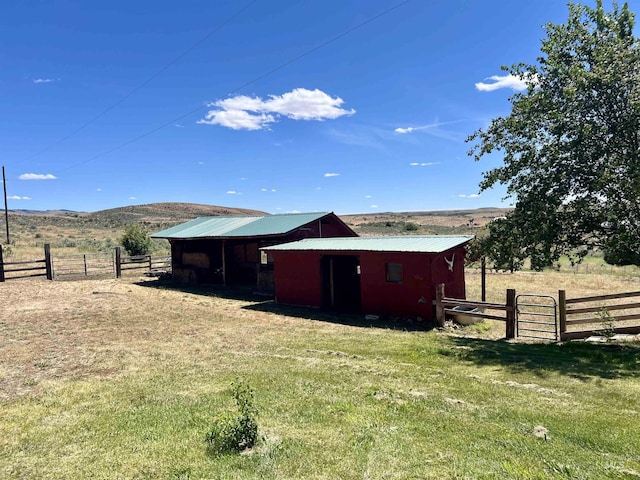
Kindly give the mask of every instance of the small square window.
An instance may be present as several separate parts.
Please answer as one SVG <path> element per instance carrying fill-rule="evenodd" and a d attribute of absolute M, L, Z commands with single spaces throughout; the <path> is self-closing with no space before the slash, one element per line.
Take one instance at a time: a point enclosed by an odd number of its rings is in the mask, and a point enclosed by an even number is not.
<path fill-rule="evenodd" d="M 403 279 L 403 268 L 402 264 L 396 263 L 386 263 L 386 281 L 390 283 L 402 283 Z"/>

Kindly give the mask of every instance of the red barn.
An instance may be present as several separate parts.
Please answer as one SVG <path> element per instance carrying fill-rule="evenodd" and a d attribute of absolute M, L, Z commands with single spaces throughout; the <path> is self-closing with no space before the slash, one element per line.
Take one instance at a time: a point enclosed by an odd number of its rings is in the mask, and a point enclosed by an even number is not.
<path fill-rule="evenodd" d="M 316 307 L 340 311 L 399 316 L 419 317 L 430 319 L 435 317 L 433 301 L 437 284 L 444 283 L 448 297 L 465 298 L 465 277 L 464 272 L 465 244 L 472 240 L 474 236 L 398 236 L 394 237 L 365 237 L 309 239 L 263 248 L 274 263 L 274 271 L 276 302 L 284 304 Z"/>
<path fill-rule="evenodd" d="M 151 237 L 167 239 L 171 246 L 172 269 L 173 279 L 180 283 L 201 284 L 217 283 L 230 284 L 247 284 L 256 285 L 262 291 L 273 291 L 273 276 L 272 265 L 261 262 L 260 248 L 267 246 L 309 238 L 338 237 L 356 236 L 357 234 L 333 213 L 325 212 L 257 216 L 215 217 L 201 217 L 153 234 Z"/>

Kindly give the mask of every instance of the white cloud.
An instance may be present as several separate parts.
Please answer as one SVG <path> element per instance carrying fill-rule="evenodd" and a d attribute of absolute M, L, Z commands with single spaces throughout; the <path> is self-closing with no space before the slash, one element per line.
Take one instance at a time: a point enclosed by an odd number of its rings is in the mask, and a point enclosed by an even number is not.
<path fill-rule="evenodd" d="M 475 84 L 475 88 L 480 91 L 488 92 L 503 88 L 510 88 L 513 90 L 521 91 L 527 89 L 527 82 L 524 78 L 515 76 L 511 74 L 502 76 L 496 75 L 489 77 L 484 80 L 492 80 L 494 83 L 488 83 L 480 82 Z"/>
<path fill-rule="evenodd" d="M 262 193 L 263 192 L 267 192 L 269 190 L 266 188 L 261 188 Z"/>
<path fill-rule="evenodd" d="M 185 128 L 184 125 L 178 124 L 174 124 L 175 127 L 180 128 Z"/>
<path fill-rule="evenodd" d="M 96 191 L 101 192 L 102 190 L 102 188 L 97 188 Z"/>
<path fill-rule="evenodd" d="M 302 213 L 298 210 L 290 210 L 292 211 L 288 211 L 285 213 L 291 214 L 295 214 Z"/>
<path fill-rule="evenodd" d="M 419 166 L 423 167 L 428 166 L 438 165 L 441 163 L 439 162 L 425 162 L 421 163 L 415 162 L 413 162 L 408 165 L 413 166 Z"/>
<path fill-rule="evenodd" d="M 368 199 L 372 198 L 372 196 L 370 195 L 366 195 L 365 198 Z"/>
<path fill-rule="evenodd" d="M 31 200 L 31 198 L 26 196 L 10 195 L 6 198 L 13 200 Z"/>
<path fill-rule="evenodd" d="M 458 194 L 457 197 L 462 198 L 475 198 L 480 197 L 480 194 Z"/>
<path fill-rule="evenodd" d="M 43 84 L 56 82 L 60 80 L 60 78 L 37 78 L 32 80 L 34 84 Z"/>
<path fill-rule="evenodd" d="M 247 177 L 240 177 L 241 182 L 242 181 L 246 181 L 247 179 Z"/>
<path fill-rule="evenodd" d="M 378 205 L 374 205 L 376 204 L 372 205 L 371 204 L 370 208 L 378 208 Z"/>
<path fill-rule="evenodd" d="M 428 134 L 434 136 L 451 140 L 458 140 L 459 135 L 441 128 L 441 127 L 465 122 L 467 120 L 452 120 L 454 121 L 440 122 L 435 122 L 419 126 L 411 127 L 399 127 L 394 130 L 395 133 L 400 134 L 407 134 L 415 132 L 423 132 Z"/>
<path fill-rule="evenodd" d="M 137 197 L 133 196 L 131 196 L 127 198 L 129 199 L 127 200 L 137 200 Z"/>
<path fill-rule="evenodd" d="M 233 195 L 235 194 L 238 194 L 238 192 L 234 190 L 229 190 L 225 193 Z"/>
<path fill-rule="evenodd" d="M 340 176 L 340 173 L 326 173 L 325 172 L 324 177 L 333 177 Z"/>
<path fill-rule="evenodd" d="M 278 190 L 275 189 L 271 189 L 271 192 L 275 192 Z"/>
<path fill-rule="evenodd" d="M 42 174 L 28 173 L 24 173 L 26 174 L 21 174 L 18 178 L 21 180 L 50 180 L 57 179 L 57 177 L 51 174 Z"/>
<path fill-rule="evenodd" d="M 297 88 L 282 95 L 270 95 L 266 100 L 259 97 L 250 97 L 242 95 L 217 101 L 208 105 L 216 108 L 207 113 L 204 119 L 200 119 L 197 123 L 202 124 L 218 125 L 237 130 L 258 130 L 267 129 L 282 116 L 294 120 L 312 120 L 321 121 L 329 119 L 335 119 L 345 115 L 354 115 L 355 109 L 348 110 L 341 108 L 344 100 L 339 97 L 332 97 L 319 89 L 311 90 L 303 88 Z"/>

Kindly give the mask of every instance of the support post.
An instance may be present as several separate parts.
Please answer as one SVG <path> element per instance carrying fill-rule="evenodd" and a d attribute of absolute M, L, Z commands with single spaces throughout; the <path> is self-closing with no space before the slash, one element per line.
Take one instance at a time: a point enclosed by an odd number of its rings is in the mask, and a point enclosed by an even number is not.
<path fill-rule="evenodd" d="M 121 278 L 122 273 L 121 266 L 121 247 L 117 246 L 119 247 L 115 247 L 115 262 L 116 278 Z"/>
<path fill-rule="evenodd" d="M 0 282 L 4 282 L 5 281 L 4 268 L 3 255 L 2 250 L 2 246 L 0 243 Z"/>
<path fill-rule="evenodd" d="M 152 257 L 150 254 L 148 257 L 149 269 L 150 272 L 152 269 Z"/>
<path fill-rule="evenodd" d="M 566 303 L 566 290 L 559 290 L 558 295 L 559 319 L 559 333 L 558 337 L 561 342 L 562 340 L 562 335 L 566 333 L 567 328 L 566 327 L 567 316 Z"/>
<path fill-rule="evenodd" d="M 3 182 L 4 198 L 5 214 L 6 234 L 6 238 L 7 244 L 10 244 L 9 223 L 8 213 L 7 194 L 6 186 L 5 169 L 4 164 L 2 167 L 2 176 Z"/>
<path fill-rule="evenodd" d="M 486 302 L 486 257 L 483 256 L 481 259 L 481 298 L 482 302 Z"/>
<path fill-rule="evenodd" d="M 516 307 L 515 303 L 516 295 L 516 289 L 507 289 L 506 294 L 506 335 L 505 335 L 507 339 L 512 339 L 516 337 Z"/>
<path fill-rule="evenodd" d="M 51 254 L 50 248 L 50 244 L 46 243 L 45 245 L 44 243 L 45 266 L 46 270 L 46 276 L 47 280 L 53 280 L 53 274 Z"/>
<path fill-rule="evenodd" d="M 445 315 L 443 303 L 442 303 L 445 296 L 445 284 L 438 284 L 436 287 L 436 323 L 438 327 L 444 327 L 445 323 Z"/>

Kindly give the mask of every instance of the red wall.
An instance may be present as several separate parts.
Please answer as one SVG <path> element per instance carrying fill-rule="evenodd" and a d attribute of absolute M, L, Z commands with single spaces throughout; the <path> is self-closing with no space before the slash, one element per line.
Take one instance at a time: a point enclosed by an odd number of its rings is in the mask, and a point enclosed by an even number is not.
<path fill-rule="evenodd" d="M 281 251 L 273 251 L 274 261 L 274 276 L 276 295 L 276 301 L 283 304 L 321 307 L 321 294 L 322 290 L 321 285 L 320 257 L 317 252 Z"/>
<path fill-rule="evenodd" d="M 433 319 L 435 312 L 433 303 L 436 285 L 444 282 L 447 297 L 465 298 L 464 260 L 465 252 L 463 246 L 441 254 L 433 254 L 402 252 L 364 252 L 274 251 L 275 283 L 276 299 L 279 303 L 320 307 L 322 303 L 321 255 L 351 255 L 359 257 L 361 272 L 361 291 L 362 313 L 398 316 L 421 317 L 427 319 Z M 386 266 L 389 262 L 403 264 L 403 283 L 390 283 L 386 281 Z M 450 271 L 444 257 L 451 260 L 453 256 L 453 271 Z"/>

